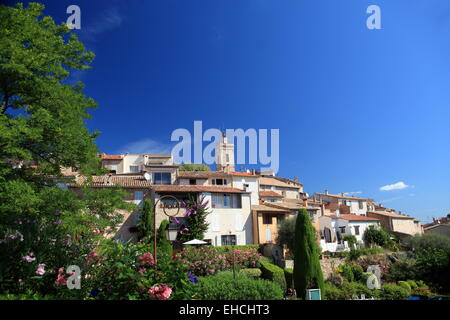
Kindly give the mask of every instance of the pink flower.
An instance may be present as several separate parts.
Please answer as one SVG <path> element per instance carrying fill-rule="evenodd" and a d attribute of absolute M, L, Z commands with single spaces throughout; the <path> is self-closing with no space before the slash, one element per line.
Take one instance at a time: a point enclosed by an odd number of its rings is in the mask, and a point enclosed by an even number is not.
<path fill-rule="evenodd" d="M 38 267 L 37 271 L 36 269 L 36 273 L 37 275 L 41 275 L 45 274 L 45 266 L 47 265 L 43 264 L 39 264 Z"/>
<path fill-rule="evenodd" d="M 57 278 L 55 282 L 55 284 L 60 285 L 64 285 L 64 287 L 67 283 L 67 277 L 64 273 L 64 268 L 59 268 L 58 270 L 58 274 Z"/>
<path fill-rule="evenodd" d="M 143 274 L 145 274 L 146 270 L 145 268 L 140 268 L 138 271 L 138 273 Z"/>
<path fill-rule="evenodd" d="M 24 259 L 22 260 L 27 262 L 29 263 L 35 261 L 36 259 L 37 258 L 33 257 L 33 253 L 29 253 L 31 254 L 25 256 L 21 259 Z"/>
<path fill-rule="evenodd" d="M 159 286 L 154 286 L 149 290 L 150 297 L 155 298 L 159 300 L 167 300 L 170 296 L 172 292 L 172 289 L 168 286 L 165 284 L 163 284 Z"/>
<path fill-rule="evenodd" d="M 152 254 L 150 253 L 143 253 L 139 258 L 140 264 L 141 266 L 150 265 L 154 265 L 155 263 L 155 261 Z"/>

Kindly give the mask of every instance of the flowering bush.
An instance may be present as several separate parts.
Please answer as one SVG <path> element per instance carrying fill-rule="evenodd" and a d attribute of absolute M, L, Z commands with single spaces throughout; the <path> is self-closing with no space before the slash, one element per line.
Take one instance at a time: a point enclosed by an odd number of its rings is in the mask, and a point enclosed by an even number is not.
<path fill-rule="evenodd" d="M 183 290 L 184 286 L 192 281 L 189 277 L 186 266 L 182 265 L 178 260 L 174 260 L 171 256 L 158 252 L 157 262 L 152 253 L 153 250 L 152 245 L 142 244 L 123 244 L 112 241 L 107 241 L 97 249 L 98 252 L 89 259 L 85 266 L 86 273 L 84 281 L 84 286 L 91 297 L 98 299 L 156 299 L 160 300 L 173 299 L 180 299 L 187 298 Z"/>
<path fill-rule="evenodd" d="M 178 260 L 189 268 L 192 273 L 198 276 L 203 276 L 212 275 L 225 270 L 231 270 L 234 265 L 237 269 L 258 267 L 261 258 L 256 249 L 240 250 L 229 250 L 222 253 L 217 249 L 213 247 L 205 247 L 203 248 L 189 248 L 185 249 L 179 253 L 177 255 Z"/>

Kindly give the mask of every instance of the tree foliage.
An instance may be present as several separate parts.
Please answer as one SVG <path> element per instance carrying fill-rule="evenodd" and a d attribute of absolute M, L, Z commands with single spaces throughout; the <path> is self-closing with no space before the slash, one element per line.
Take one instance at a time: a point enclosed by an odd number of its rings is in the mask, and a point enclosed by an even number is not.
<path fill-rule="evenodd" d="M 301 208 L 298 213 L 296 220 L 294 252 L 294 284 L 298 296 L 304 299 L 306 294 L 306 289 L 315 288 L 320 288 L 323 292 L 323 276 L 319 260 L 317 244 L 314 236 L 314 232 L 307 209 Z"/>
<path fill-rule="evenodd" d="M 207 215 L 209 214 L 208 207 L 208 202 L 204 198 L 196 199 L 192 197 L 183 205 L 186 209 L 185 215 L 186 219 L 186 223 L 182 226 L 177 236 L 177 240 L 181 242 L 189 241 L 195 239 L 202 240 L 207 229 L 209 224 L 206 220 Z"/>
<path fill-rule="evenodd" d="M 88 111 L 96 107 L 96 103 L 83 93 L 83 84 L 69 85 L 67 80 L 73 70 L 86 70 L 94 57 L 64 24 L 56 25 L 51 17 L 42 17 L 43 4 L 31 3 L 26 7 L 19 3 L 16 7 L 0 6 L 0 222 L 0 290 L 18 292 L 30 289 L 45 293 L 55 290 L 56 269 L 74 264 L 82 266 L 84 256 L 90 253 L 102 238 L 104 233 L 113 232 L 121 219 L 115 209 L 129 209 L 133 206 L 124 202 L 125 193 L 115 188 L 96 190 L 83 187 L 76 193 L 60 186 L 68 181 L 60 172 L 62 167 L 75 167 L 87 176 L 100 170 L 95 141 L 96 133 L 90 133 L 83 123 L 90 117 Z"/>
<path fill-rule="evenodd" d="M 154 200 L 152 199 L 147 198 L 143 200 L 142 215 L 140 220 L 138 226 L 140 233 L 140 240 L 144 241 L 145 242 L 153 242 L 153 231 L 154 225 L 153 227 L 154 221 L 153 222 L 154 216 Z"/>
<path fill-rule="evenodd" d="M 381 228 L 377 228 L 372 225 L 365 230 L 365 231 L 363 235 L 363 240 L 366 245 L 370 246 L 374 245 L 374 244 L 382 247 L 386 247 L 389 243 L 391 239 L 391 238 L 390 234 L 383 229 Z"/>
<path fill-rule="evenodd" d="M 283 219 L 279 225 L 278 228 L 278 238 L 277 240 L 278 244 L 282 245 L 286 245 L 288 249 L 293 250 L 294 246 L 295 232 L 296 220 L 293 218 L 289 218 L 287 219 Z"/>
<path fill-rule="evenodd" d="M 204 164 L 184 164 L 179 167 L 180 172 L 181 171 L 209 171 L 211 170 L 210 167 Z"/>

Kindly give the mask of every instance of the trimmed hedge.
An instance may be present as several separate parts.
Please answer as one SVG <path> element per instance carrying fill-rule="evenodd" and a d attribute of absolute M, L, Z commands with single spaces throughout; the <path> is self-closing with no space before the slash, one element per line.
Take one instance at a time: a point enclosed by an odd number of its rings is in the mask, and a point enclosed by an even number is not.
<path fill-rule="evenodd" d="M 284 268 L 284 273 L 286 281 L 287 288 L 292 288 L 294 287 L 293 278 L 293 269 L 287 268 L 285 270 Z"/>
<path fill-rule="evenodd" d="M 242 269 L 239 271 L 239 275 L 240 274 L 247 277 L 254 278 L 260 278 L 262 273 L 260 269 L 256 268 L 245 268 L 247 269 Z"/>
<path fill-rule="evenodd" d="M 188 291 L 191 292 L 195 299 L 206 300 L 279 300 L 283 298 L 284 293 L 278 285 L 268 280 L 249 278 L 238 273 L 236 279 L 233 279 L 233 274 L 229 271 L 224 271 L 214 276 L 200 277 L 198 279 L 198 283 L 190 283 Z"/>
<path fill-rule="evenodd" d="M 264 261 L 260 263 L 260 268 L 262 273 L 261 276 L 264 279 L 270 280 L 276 283 L 280 286 L 282 290 L 286 291 L 287 287 L 285 275 L 283 269 L 273 264 L 268 263 Z"/>

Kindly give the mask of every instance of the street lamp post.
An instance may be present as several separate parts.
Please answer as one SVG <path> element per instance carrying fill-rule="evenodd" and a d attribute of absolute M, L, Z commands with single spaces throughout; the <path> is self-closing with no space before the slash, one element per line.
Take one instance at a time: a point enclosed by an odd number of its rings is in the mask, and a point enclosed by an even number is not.
<path fill-rule="evenodd" d="M 163 213 L 168 217 L 174 217 L 178 215 L 180 208 L 180 202 L 175 196 L 169 195 L 164 195 L 166 196 L 162 196 L 154 202 L 153 207 L 153 220 L 154 240 L 154 256 L 155 264 L 157 264 L 157 242 L 156 221 L 156 208 L 159 201 L 165 199 L 172 199 L 176 201 L 176 205 L 177 211 L 175 214 L 169 214 L 166 212 L 166 208 L 167 207 L 163 206 Z M 169 240 L 171 240 L 172 236 L 171 231 L 168 227 L 167 233 L 168 231 Z"/>

